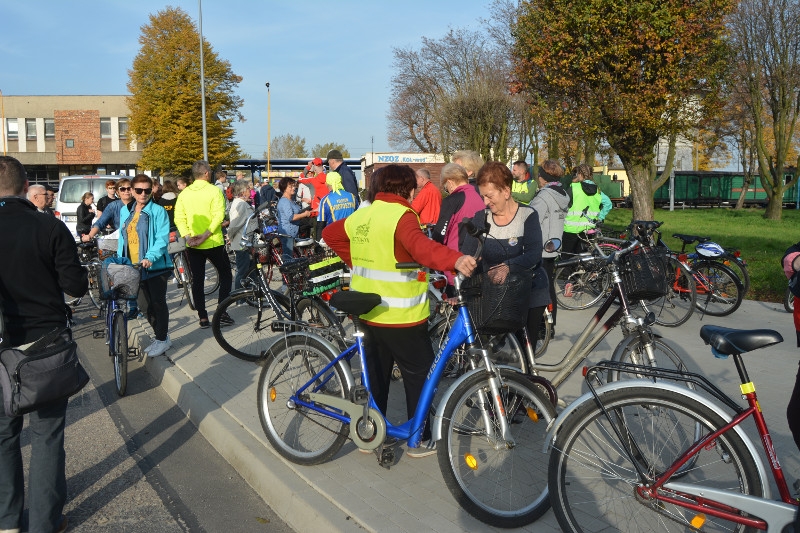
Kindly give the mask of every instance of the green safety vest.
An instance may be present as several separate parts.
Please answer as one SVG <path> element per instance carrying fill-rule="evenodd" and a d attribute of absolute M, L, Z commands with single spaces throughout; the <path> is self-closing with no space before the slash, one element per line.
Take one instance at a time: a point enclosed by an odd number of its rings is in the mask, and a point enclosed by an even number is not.
<path fill-rule="evenodd" d="M 352 263 L 350 290 L 368 293 L 378 293 L 381 297 L 381 304 L 359 318 L 377 324 L 412 324 L 422 322 L 429 317 L 429 305 L 427 301 L 428 278 L 426 272 L 418 269 L 396 269 L 395 244 L 394 235 L 401 217 L 412 210 L 400 204 L 376 200 L 370 207 L 356 211 L 345 220 L 345 230 L 350 240 L 350 248 Z"/>
<path fill-rule="evenodd" d="M 512 180 L 512 189 L 511 187 L 512 196 L 518 203 L 529 204 L 536 192 L 537 188 L 536 184 L 534 184 L 532 180 L 527 180 L 523 182 L 517 182 L 516 180 Z"/>
<path fill-rule="evenodd" d="M 581 187 L 581 182 L 571 184 L 573 201 L 565 218 L 565 223 L 564 232 L 576 234 L 586 230 L 596 227 L 589 219 L 595 219 L 599 216 L 601 203 L 601 194 L 599 188 L 595 195 L 589 196 L 584 193 Z M 584 217 L 582 211 L 588 207 Z"/>

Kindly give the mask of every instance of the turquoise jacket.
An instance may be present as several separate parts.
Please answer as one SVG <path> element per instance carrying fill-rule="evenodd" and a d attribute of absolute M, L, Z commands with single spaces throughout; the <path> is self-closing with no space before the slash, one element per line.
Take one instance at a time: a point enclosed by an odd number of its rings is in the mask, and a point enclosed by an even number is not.
<path fill-rule="evenodd" d="M 152 266 L 148 269 L 141 270 L 143 280 L 153 277 L 173 268 L 173 264 L 170 256 L 167 252 L 170 227 L 169 218 L 165 209 L 161 206 L 150 200 L 141 211 L 136 228 L 139 239 L 139 260 L 146 259 L 152 262 Z M 132 214 L 127 207 L 120 210 L 120 235 L 118 243 L 118 253 L 120 257 L 127 256 L 128 241 L 127 230 Z M 135 208 L 135 202 L 128 205 L 131 209 Z"/>

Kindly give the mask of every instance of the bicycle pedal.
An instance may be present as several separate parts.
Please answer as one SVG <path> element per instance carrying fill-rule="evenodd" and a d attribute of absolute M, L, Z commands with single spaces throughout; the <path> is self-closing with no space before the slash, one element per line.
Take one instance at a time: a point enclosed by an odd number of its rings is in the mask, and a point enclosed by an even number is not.
<path fill-rule="evenodd" d="M 366 405 L 369 399 L 369 394 L 364 386 L 355 386 L 352 390 L 350 396 L 351 402 L 357 405 Z"/>
<path fill-rule="evenodd" d="M 128 350 L 128 358 L 138 358 L 139 356 L 139 349 L 136 347 L 129 347 Z"/>
<path fill-rule="evenodd" d="M 105 336 L 105 331 L 104 329 L 102 330 L 93 330 L 92 333 L 92 338 L 104 338 Z"/>
<path fill-rule="evenodd" d="M 394 446 L 388 446 L 384 445 L 380 447 L 380 454 L 378 458 L 378 463 L 383 467 L 389 470 L 394 463 L 395 459 L 395 450 Z"/>

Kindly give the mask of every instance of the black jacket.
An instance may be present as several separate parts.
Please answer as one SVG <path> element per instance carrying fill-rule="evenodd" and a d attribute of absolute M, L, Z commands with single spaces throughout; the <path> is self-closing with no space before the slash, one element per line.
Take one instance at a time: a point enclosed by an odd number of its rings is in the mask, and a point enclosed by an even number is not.
<path fill-rule="evenodd" d="M 93 219 L 94 219 L 95 213 L 89 211 L 89 206 L 82 202 L 77 208 L 76 213 L 77 220 L 76 225 L 76 233 L 80 234 L 87 234 L 90 232 Z"/>
<path fill-rule="evenodd" d="M 63 294 L 84 295 L 88 287 L 87 272 L 80 264 L 74 239 L 63 222 L 51 216 L 38 212 L 35 206 L 27 200 L 17 197 L 1 197 L 0 205 L 0 247 L 5 258 L 0 263 L 0 298 L 11 345 L 16 346 L 34 341 L 56 327 L 65 327 L 67 319 Z"/>

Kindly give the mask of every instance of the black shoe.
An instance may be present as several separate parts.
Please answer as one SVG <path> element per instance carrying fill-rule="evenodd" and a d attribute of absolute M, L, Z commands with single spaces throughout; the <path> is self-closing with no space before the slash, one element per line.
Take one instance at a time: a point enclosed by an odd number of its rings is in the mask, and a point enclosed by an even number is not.
<path fill-rule="evenodd" d="M 204 319 L 200 319 L 199 324 L 199 328 L 202 329 L 207 329 L 210 327 L 210 323 L 208 319 L 206 318 Z"/>
<path fill-rule="evenodd" d="M 220 315 L 219 321 L 222 326 L 232 325 L 235 323 L 233 319 L 229 316 L 227 312 L 225 312 Z"/>

